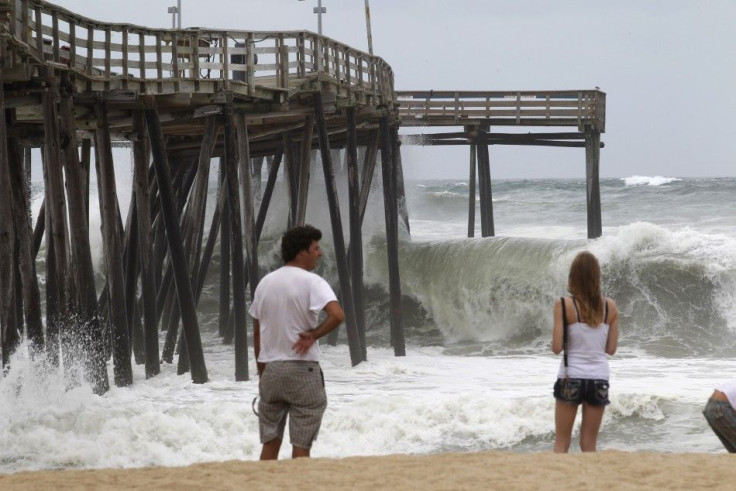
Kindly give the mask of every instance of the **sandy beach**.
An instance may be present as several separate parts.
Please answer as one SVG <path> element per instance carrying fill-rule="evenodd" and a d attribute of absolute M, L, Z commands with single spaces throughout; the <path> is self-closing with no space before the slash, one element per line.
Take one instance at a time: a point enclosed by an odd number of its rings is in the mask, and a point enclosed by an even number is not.
<path fill-rule="evenodd" d="M 478 453 L 453 453 L 417 456 L 399 455 L 337 459 L 306 459 L 271 462 L 236 461 L 197 464 L 188 467 L 25 472 L 9 475 L 0 475 L 0 490 L 59 489 L 242 489 L 276 490 L 308 485 L 314 489 L 420 489 L 425 490 L 475 489 L 590 489 L 597 487 L 620 489 L 732 489 L 736 476 L 736 458 L 728 454 L 678 454 L 608 451 L 592 454 L 515 453 L 494 451 Z"/>

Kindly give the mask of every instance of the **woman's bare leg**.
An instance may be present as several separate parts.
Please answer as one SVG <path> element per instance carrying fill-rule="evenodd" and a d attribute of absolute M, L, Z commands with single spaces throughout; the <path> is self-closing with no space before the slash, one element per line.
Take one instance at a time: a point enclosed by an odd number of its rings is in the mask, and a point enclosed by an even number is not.
<path fill-rule="evenodd" d="M 580 447 L 583 452 L 596 452 L 597 438 L 606 406 L 592 406 L 585 402 L 583 404 L 581 432 L 580 437 Z"/>
<path fill-rule="evenodd" d="M 572 430 L 577 412 L 577 405 L 571 405 L 556 399 L 555 418 L 555 434 L 554 453 L 567 453 L 570 446 Z"/>

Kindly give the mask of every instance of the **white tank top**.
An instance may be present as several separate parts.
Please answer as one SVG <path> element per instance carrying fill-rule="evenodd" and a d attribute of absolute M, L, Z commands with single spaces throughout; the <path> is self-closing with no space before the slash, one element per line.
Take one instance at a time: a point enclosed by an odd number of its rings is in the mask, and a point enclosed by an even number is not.
<path fill-rule="evenodd" d="M 602 322 L 598 327 L 592 327 L 582 322 L 574 322 L 567 326 L 568 345 L 567 349 L 568 355 L 568 361 L 567 376 L 571 378 L 579 378 L 609 380 L 609 373 L 608 357 L 605 351 L 610 325 Z M 564 356 L 558 373 L 559 378 L 565 378 Z"/>

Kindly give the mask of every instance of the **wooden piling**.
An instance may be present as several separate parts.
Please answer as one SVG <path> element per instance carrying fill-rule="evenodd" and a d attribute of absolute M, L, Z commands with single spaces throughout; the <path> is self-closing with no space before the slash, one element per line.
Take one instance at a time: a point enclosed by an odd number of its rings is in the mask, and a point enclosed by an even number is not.
<path fill-rule="evenodd" d="M 234 336 L 235 350 L 235 381 L 244 381 L 248 379 L 247 337 L 245 311 L 245 274 L 243 252 L 243 236 L 241 222 L 240 192 L 238 188 L 238 159 L 242 157 L 238 151 L 238 139 L 236 117 L 232 111 L 231 99 L 224 107 L 224 128 L 225 143 L 227 150 L 226 173 L 226 179 L 230 217 L 232 254 L 232 279 Z"/>
<path fill-rule="evenodd" d="M 220 284 L 218 330 L 220 335 L 223 336 L 225 343 L 229 337 L 227 335 L 230 318 L 230 289 L 231 281 L 230 277 L 231 265 L 231 224 L 229 200 L 222 210 L 220 230 Z M 220 158 L 220 181 L 221 193 L 225 193 L 226 197 L 228 193 L 227 178 L 227 154 L 229 150 L 227 146 L 224 147 L 225 156 Z"/>
<path fill-rule="evenodd" d="M 468 188 L 468 237 L 470 238 L 474 237 L 475 226 L 476 192 L 476 149 L 477 145 L 471 142 L 470 147 L 469 177 Z"/>
<path fill-rule="evenodd" d="M 187 272 L 181 234 L 174 196 L 167 156 L 164 147 L 163 136 L 157 111 L 151 103 L 145 110 L 145 117 L 148 129 L 157 181 L 161 200 L 161 209 L 167 236 L 168 247 L 171 258 L 180 310 L 182 315 L 182 324 L 191 367 L 191 375 L 194 383 L 203 383 L 207 381 L 207 374 L 192 291 Z"/>
<path fill-rule="evenodd" d="M 481 233 L 482 237 L 495 236 L 493 215 L 492 196 L 492 189 L 490 169 L 490 162 L 488 148 L 488 144 L 486 138 L 488 128 L 479 128 L 479 133 L 477 143 L 477 159 L 479 184 L 480 204 Z"/>
<path fill-rule="evenodd" d="M 309 113 L 305 118 L 301 152 L 301 156 L 298 173 L 298 200 L 296 214 L 296 225 L 304 225 L 305 223 L 311 166 L 312 145 L 313 131 L 313 116 Z"/>
<path fill-rule="evenodd" d="M 11 341 L 13 335 L 10 331 L 16 329 L 13 321 L 13 313 L 11 312 L 15 307 L 13 300 L 14 281 L 10 280 L 14 278 L 15 250 L 12 202 L 11 197 L 10 174 L 10 162 L 7 145 L 7 129 L 5 113 L 4 90 L 0 97 L 0 193 L 3 197 L 0 201 L 0 340 L 2 347 L 2 366 L 8 366 L 10 353 L 13 348 Z M 0 64 L 0 88 L 4 80 L 4 69 Z M 4 52 L 5 42 L 3 39 L 0 43 L 0 49 Z"/>
<path fill-rule="evenodd" d="M 159 347 L 156 317 L 156 294 L 153 267 L 153 258 L 151 213 L 148 174 L 150 152 L 147 146 L 146 129 L 143 111 L 138 110 L 134 114 L 135 135 L 133 139 L 133 147 L 135 202 L 129 206 L 135 206 L 138 214 L 139 224 L 139 231 L 138 235 L 141 272 L 141 290 L 143 317 L 144 337 L 145 369 L 146 378 L 152 377 L 160 373 Z"/>
<path fill-rule="evenodd" d="M 347 136 L 347 156 L 349 203 L 349 221 L 350 235 L 349 258 L 351 283 L 355 313 L 356 325 L 362 349 L 363 360 L 367 360 L 366 333 L 364 302 L 363 267 L 362 236 L 360 214 L 360 192 L 358 179 L 356 116 L 355 106 L 346 108 Z"/>
<path fill-rule="evenodd" d="M 600 132 L 591 127 L 587 126 L 585 130 L 586 170 L 587 226 L 588 230 L 588 238 L 599 238 L 602 234 L 602 226 L 600 194 L 599 169 L 600 155 Z"/>
<path fill-rule="evenodd" d="M 111 315 L 110 322 L 112 329 L 113 366 L 115 384 L 120 387 L 129 385 L 133 383 L 128 332 L 128 324 L 125 297 L 125 284 L 122 263 L 122 247 L 118 223 L 118 205 L 111 142 L 108 123 L 107 107 L 103 102 L 95 106 L 99 126 L 95 132 L 96 166 L 105 258 L 107 268 L 108 300 Z"/>
<path fill-rule="evenodd" d="M 84 358 L 86 378 L 91 384 L 95 393 L 100 394 L 109 390 L 109 383 L 104 355 L 102 328 L 99 317 L 94 269 L 89 238 L 88 207 L 88 184 L 89 178 L 87 172 L 80 163 L 73 113 L 72 87 L 67 73 L 62 76 L 60 107 L 60 120 L 62 139 L 66 144 L 62 149 L 66 178 L 67 198 L 72 256 L 74 267 L 70 269 L 75 285 L 78 324 L 73 341 Z"/>
<path fill-rule="evenodd" d="M 387 252 L 389 271 L 390 314 L 391 338 L 395 356 L 405 356 L 405 342 L 403 329 L 399 259 L 398 228 L 398 198 L 397 194 L 398 164 L 398 128 L 390 128 L 387 118 L 382 118 L 381 121 L 384 138 L 382 145 L 382 170 L 384 190 L 384 201 L 386 210 Z"/>
<path fill-rule="evenodd" d="M 273 192 L 278 174 L 279 169 L 283 156 L 283 150 L 280 150 L 271 160 L 267 181 L 259 208 L 256 223 L 256 229 L 259 238 L 263 228 Z"/>
<path fill-rule="evenodd" d="M 30 218 L 30 190 L 28 182 L 20 164 L 21 154 L 21 148 L 17 139 L 8 139 L 8 152 L 10 159 L 10 188 L 12 196 L 13 221 L 18 247 L 19 266 L 21 277 L 23 304 L 26 329 L 31 348 L 31 355 L 34 356 L 41 351 L 44 345 L 44 337 L 40 293 L 35 261 L 33 254 L 32 234 Z"/>
<path fill-rule="evenodd" d="M 372 132 L 371 140 L 366 150 L 362 171 L 362 175 L 360 187 L 360 222 L 362 226 L 364 218 L 375 169 L 378 150 L 380 146 L 380 142 L 381 134 L 379 129 Z"/>
<path fill-rule="evenodd" d="M 354 366 L 364 360 L 364 352 L 357 329 L 355 318 L 355 312 L 348 268 L 337 192 L 324 112 L 322 104 L 322 94 L 316 91 L 313 95 L 313 104 L 319 140 L 327 196 L 331 220 L 336 262 L 340 284 L 341 299 L 344 307 L 346 328 L 352 365 Z"/>

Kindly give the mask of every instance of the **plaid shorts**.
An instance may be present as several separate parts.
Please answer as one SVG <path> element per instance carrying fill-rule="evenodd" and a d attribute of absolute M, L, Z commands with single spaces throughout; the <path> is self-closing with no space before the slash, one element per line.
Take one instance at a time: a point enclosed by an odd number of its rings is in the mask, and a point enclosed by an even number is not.
<path fill-rule="evenodd" d="M 277 438 L 282 439 L 288 415 L 290 440 L 293 446 L 309 449 L 317 437 L 327 402 L 323 375 L 318 362 L 310 361 L 276 361 L 267 363 L 260 380 L 259 391 L 260 398 L 258 406 L 260 439 L 263 444 Z"/>

